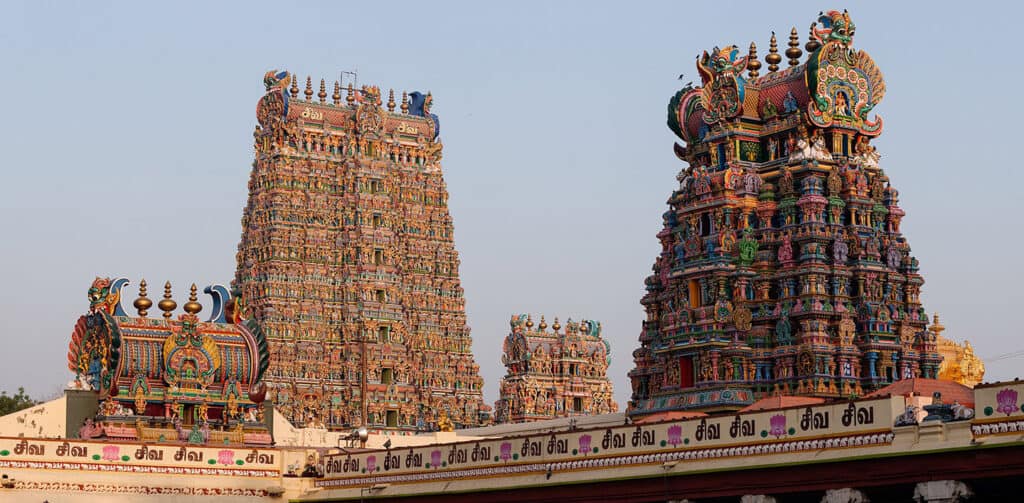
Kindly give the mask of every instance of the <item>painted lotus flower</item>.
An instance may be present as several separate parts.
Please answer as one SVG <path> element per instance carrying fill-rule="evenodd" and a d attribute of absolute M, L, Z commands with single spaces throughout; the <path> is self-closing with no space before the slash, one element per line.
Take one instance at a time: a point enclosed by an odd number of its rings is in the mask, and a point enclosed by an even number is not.
<path fill-rule="evenodd" d="M 104 446 L 102 450 L 103 454 L 101 459 L 111 461 L 116 461 L 120 459 L 119 446 Z"/>
<path fill-rule="evenodd" d="M 431 466 L 436 468 L 441 466 L 441 450 L 435 450 L 431 452 Z"/>
<path fill-rule="evenodd" d="M 234 454 L 233 450 L 220 450 L 218 453 L 218 463 L 225 465 L 230 465 L 234 463 Z"/>
<path fill-rule="evenodd" d="M 591 448 L 591 444 L 592 438 L 590 434 L 585 434 L 580 436 L 578 440 L 579 444 L 579 452 L 584 454 L 590 452 Z"/>
<path fill-rule="evenodd" d="M 375 471 L 376 465 L 376 457 L 374 456 L 369 456 L 366 461 L 366 465 L 367 473 L 371 473 Z"/>
<path fill-rule="evenodd" d="M 500 447 L 500 459 L 503 461 L 507 461 L 511 458 L 511 454 L 512 446 L 510 442 L 503 442 Z"/>
<path fill-rule="evenodd" d="M 769 433 L 774 436 L 779 437 L 785 435 L 786 431 L 786 416 L 782 414 L 778 414 L 770 417 L 770 428 Z"/>
<path fill-rule="evenodd" d="M 998 404 L 997 411 L 1009 415 L 1017 411 L 1018 392 L 1015 390 L 1007 388 L 997 393 L 997 402 Z"/>
<path fill-rule="evenodd" d="M 668 437 L 667 442 L 673 446 L 676 446 L 682 443 L 682 429 L 680 425 L 675 425 L 668 428 L 667 433 Z"/>

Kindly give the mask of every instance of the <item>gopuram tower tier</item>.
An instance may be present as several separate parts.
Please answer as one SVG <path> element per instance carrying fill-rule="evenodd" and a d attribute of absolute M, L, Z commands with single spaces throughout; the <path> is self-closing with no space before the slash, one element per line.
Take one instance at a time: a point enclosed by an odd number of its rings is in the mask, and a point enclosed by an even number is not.
<path fill-rule="evenodd" d="M 302 95 L 289 73 L 272 71 L 265 76 L 266 94 L 258 103 L 254 161 L 237 260 L 235 284 L 269 342 L 271 359 L 265 380 L 276 409 L 297 425 L 336 428 L 366 425 L 379 428 L 430 429 L 440 421 L 458 426 L 479 425 L 482 411 L 482 380 L 472 356 L 446 190 L 440 167 L 439 119 L 430 112 L 431 94 L 403 93 L 399 104 L 389 91 L 385 110 L 378 87 L 342 90 L 337 81 L 330 96 L 322 79 L 317 93 L 308 77 Z"/>
<path fill-rule="evenodd" d="M 882 74 L 866 51 L 851 48 L 855 27 L 847 13 L 830 11 L 812 25 L 805 62 L 795 27 L 782 55 L 773 33 L 764 76 L 754 43 L 744 55 L 735 45 L 704 53 L 697 62 L 703 86 L 683 88 L 670 100 L 668 126 L 687 146 L 675 145 L 675 154 L 689 165 L 679 173 L 659 237 L 662 246 L 641 302 L 647 312 L 630 377 L 633 390 L 629 411 L 634 415 L 673 409 L 736 410 L 766 395 L 799 395 L 838 398 L 864 394 L 900 379 L 936 376 L 942 360 L 918 295 L 924 281 L 899 226 L 904 213 L 870 142 L 882 132 L 882 119 L 870 113 L 886 93 Z M 779 68 L 785 56 L 789 67 Z"/>

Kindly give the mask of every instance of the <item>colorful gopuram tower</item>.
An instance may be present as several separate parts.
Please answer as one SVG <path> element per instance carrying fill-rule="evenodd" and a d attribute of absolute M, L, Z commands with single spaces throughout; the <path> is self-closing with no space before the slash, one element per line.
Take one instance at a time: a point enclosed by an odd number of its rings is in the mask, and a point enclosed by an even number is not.
<path fill-rule="evenodd" d="M 598 321 L 586 320 L 576 323 L 568 320 L 563 333 L 557 317 L 549 332 L 544 316 L 535 329 L 531 315 L 512 316 L 510 323 L 510 333 L 504 340 L 502 361 L 508 370 L 500 386 L 500 397 L 495 406 L 495 423 L 528 422 L 561 417 L 604 414 L 618 411 L 618 407 L 613 398 L 612 384 L 607 377 L 607 369 L 610 362 L 610 345 L 601 336 L 601 325 Z"/>
<path fill-rule="evenodd" d="M 471 351 L 446 190 L 440 167 L 439 119 L 430 112 L 431 94 L 403 93 L 399 104 L 391 90 L 384 108 L 378 87 L 342 90 L 337 81 L 330 96 L 322 79 L 316 93 L 308 76 L 303 93 L 288 73 L 272 71 L 265 76 L 266 94 L 258 103 L 254 161 L 249 186 L 249 199 L 243 215 L 235 284 L 270 344 L 271 363 L 265 378 L 275 407 L 297 425 L 337 428 L 363 425 L 380 428 L 431 429 L 444 414 L 457 426 L 478 426 L 483 409 L 481 379 Z"/>
<path fill-rule="evenodd" d="M 852 49 L 855 26 L 847 12 L 830 11 L 812 25 L 805 61 L 795 27 L 783 54 L 772 34 L 765 75 L 752 42 L 748 53 L 732 46 L 703 53 L 697 64 L 703 85 L 683 88 L 670 100 L 668 126 L 687 146 L 675 145 L 675 154 L 689 165 L 680 172 L 659 237 L 662 246 L 641 302 L 647 312 L 630 377 L 633 390 L 629 411 L 634 415 L 673 409 L 735 410 L 761 397 L 779 394 L 838 398 L 864 394 L 900 379 L 938 376 L 941 358 L 918 295 L 923 282 L 899 224 L 905 214 L 870 142 L 882 132 L 882 119 L 870 113 L 886 94 L 882 73 L 866 52 Z"/>

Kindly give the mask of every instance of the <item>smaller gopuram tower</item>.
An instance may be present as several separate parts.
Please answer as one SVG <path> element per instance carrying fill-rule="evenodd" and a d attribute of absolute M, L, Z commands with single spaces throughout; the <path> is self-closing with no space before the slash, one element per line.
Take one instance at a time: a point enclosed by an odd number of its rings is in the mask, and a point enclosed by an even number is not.
<path fill-rule="evenodd" d="M 686 145 L 674 145 L 677 157 L 689 165 L 680 172 L 658 237 L 662 246 L 641 302 L 647 311 L 631 376 L 632 388 L 631 415 L 678 409 L 735 410 L 770 395 L 798 395 L 834 398 L 862 395 L 904 378 L 937 378 L 942 359 L 919 297 L 923 280 L 899 225 L 905 213 L 870 141 L 882 133 L 882 119 L 871 113 L 887 90 L 880 70 L 865 51 L 852 49 L 855 26 L 847 12 L 829 11 L 811 25 L 810 38 L 802 50 L 795 27 L 783 54 L 774 33 L 770 41 L 765 75 L 754 44 L 746 52 L 733 45 L 703 53 L 697 63 L 702 85 L 684 87 L 669 102 L 668 126 Z"/>
<path fill-rule="evenodd" d="M 535 328 L 531 315 L 524 314 L 511 317 L 511 331 L 504 341 L 502 360 L 508 371 L 502 381 L 499 399 L 496 403 L 495 422 L 500 423 L 526 422 L 580 415 L 594 415 L 616 412 L 619 408 L 613 399 L 612 385 L 607 376 L 607 369 L 610 362 L 610 345 L 601 336 L 601 323 L 591 320 L 584 320 L 578 323 L 568 320 L 563 333 L 556 317 L 550 331 L 543 316 Z"/>

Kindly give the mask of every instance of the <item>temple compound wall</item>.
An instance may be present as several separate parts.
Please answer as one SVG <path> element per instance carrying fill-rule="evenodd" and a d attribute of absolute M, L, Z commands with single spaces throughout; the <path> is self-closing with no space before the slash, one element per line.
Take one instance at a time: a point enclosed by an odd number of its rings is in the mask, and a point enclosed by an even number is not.
<path fill-rule="evenodd" d="M 616 412 L 618 407 L 613 398 L 612 384 L 606 375 L 610 361 L 610 345 L 601 336 L 601 324 L 593 320 L 585 320 L 578 323 L 569 320 L 561 333 L 562 327 L 556 317 L 550 331 L 543 315 L 536 328 L 530 315 L 525 314 L 511 317 L 510 333 L 504 341 L 502 361 L 507 370 L 500 387 L 500 397 L 495 406 L 495 423 L 514 423 L 572 416 L 606 414 Z"/>
<path fill-rule="evenodd" d="M 431 94 L 403 93 L 400 105 L 391 90 L 385 107 L 376 86 L 348 87 L 345 98 L 337 81 L 330 97 L 322 79 L 316 97 L 309 77 L 303 94 L 289 73 L 272 71 L 265 76 L 266 95 L 258 102 L 255 153 L 234 282 L 248 311 L 267 338 L 271 357 L 266 377 L 269 399 L 294 425 L 338 429 L 362 426 L 411 431 L 431 430 L 447 420 L 458 427 L 479 425 L 488 418 L 490 407 L 482 403 L 482 380 L 472 354 L 446 188 L 440 165 L 439 119 L 430 112 Z"/>
<path fill-rule="evenodd" d="M 628 412 L 633 415 L 672 410 L 737 410 L 764 396 L 799 395 L 832 398 L 860 396 L 902 379 L 940 377 L 939 333 L 931 329 L 919 296 L 924 280 L 900 225 L 905 213 L 871 142 L 882 133 L 882 118 L 871 113 L 885 95 L 886 85 L 881 72 L 867 52 L 852 48 L 855 26 L 848 13 L 832 11 L 819 17 L 803 50 L 795 28 L 783 56 L 773 33 L 764 74 L 753 42 L 748 52 L 732 45 L 702 53 L 697 62 L 701 86 L 686 86 L 670 99 L 668 126 L 686 145 L 675 145 L 675 155 L 688 165 L 678 175 L 658 237 L 662 245 L 641 302 L 646 311 L 630 377 L 633 390 Z"/>

